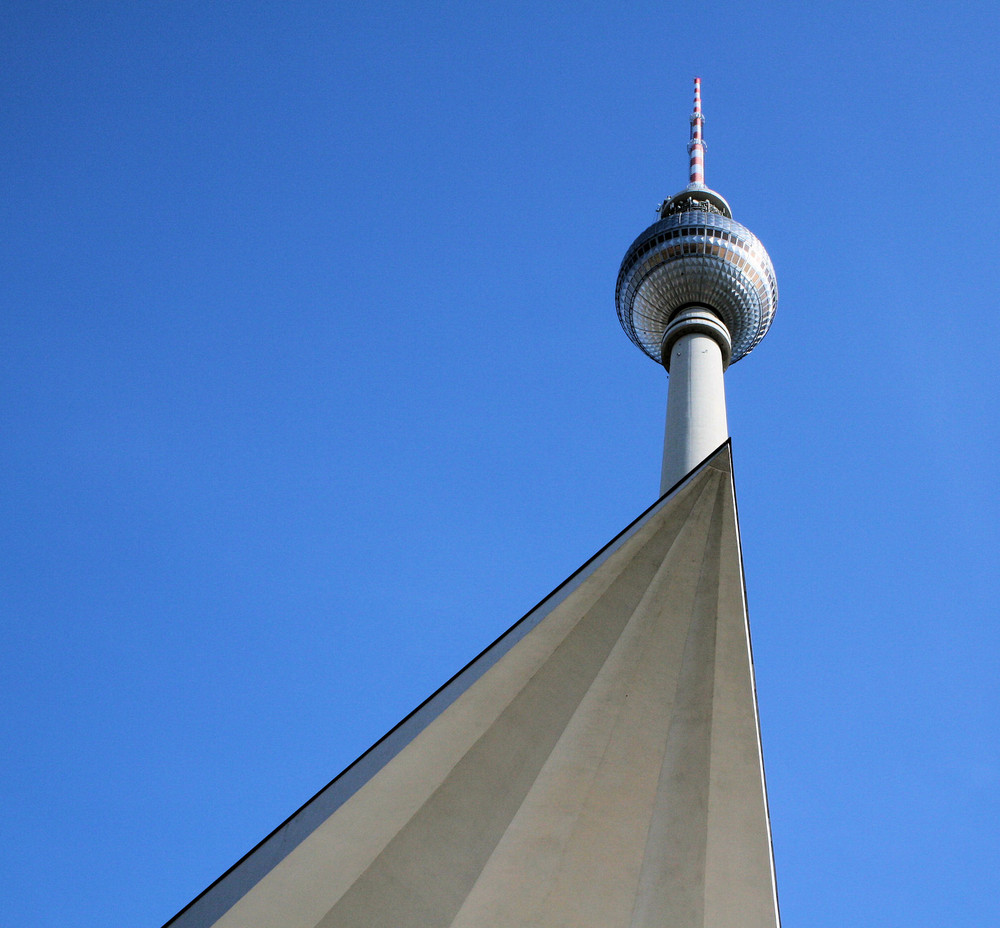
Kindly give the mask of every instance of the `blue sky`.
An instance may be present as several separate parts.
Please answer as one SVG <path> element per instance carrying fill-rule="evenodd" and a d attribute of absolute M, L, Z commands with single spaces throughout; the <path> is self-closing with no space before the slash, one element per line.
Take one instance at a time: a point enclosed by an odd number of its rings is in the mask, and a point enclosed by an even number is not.
<path fill-rule="evenodd" d="M 0 280 L 2 702 L 0 921 L 14 926 L 159 926 L 649 504 L 656 495 L 667 377 L 619 331 L 612 298 L 619 261 L 660 200 L 684 186 L 692 75 L 703 77 L 709 182 L 769 248 L 782 292 L 774 327 L 759 348 L 726 375 L 781 907 L 785 926 L 936 926 L 998 923 L 1000 776 L 996 343 L 1000 340 L 996 237 L 987 228 L 998 194 L 996 4 L 690 4 L 11 2 L 5 8 Z"/>

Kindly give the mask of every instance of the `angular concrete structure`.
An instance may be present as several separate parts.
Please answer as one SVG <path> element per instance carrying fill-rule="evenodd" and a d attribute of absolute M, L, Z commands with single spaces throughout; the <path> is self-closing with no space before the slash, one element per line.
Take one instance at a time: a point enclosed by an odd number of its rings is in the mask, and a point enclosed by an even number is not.
<path fill-rule="evenodd" d="M 777 928 L 778 918 L 729 443 L 725 444 L 168 924 L 173 928 L 625 928 Z"/>

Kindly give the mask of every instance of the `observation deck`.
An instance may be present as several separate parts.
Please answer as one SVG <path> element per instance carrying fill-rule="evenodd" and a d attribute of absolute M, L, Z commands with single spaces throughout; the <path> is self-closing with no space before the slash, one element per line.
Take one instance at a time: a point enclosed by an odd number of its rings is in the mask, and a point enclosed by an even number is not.
<path fill-rule="evenodd" d="M 687 306 L 702 305 L 714 311 L 729 330 L 732 343 L 731 364 L 749 353 L 764 337 L 774 317 L 778 296 L 776 278 L 769 256 L 757 237 L 742 225 L 723 213 L 709 198 L 696 199 L 700 191 L 686 191 L 666 202 L 662 210 L 666 215 L 643 232 L 626 251 L 617 280 L 616 303 L 620 324 L 633 342 L 652 359 L 663 364 L 663 337 L 671 319 Z M 682 208 L 676 212 L 666 212 L 677 200 Z"/>

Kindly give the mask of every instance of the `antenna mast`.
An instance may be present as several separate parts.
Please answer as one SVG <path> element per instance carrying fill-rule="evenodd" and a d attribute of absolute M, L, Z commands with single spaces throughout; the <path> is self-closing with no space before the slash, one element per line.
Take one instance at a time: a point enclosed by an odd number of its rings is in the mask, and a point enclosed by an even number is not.
<path fill-rule="evenodd" d="M 691 133 L 688 148 L 690 159 L 690 185 L 704 187 L 705 183 L 704 172 L 704 162 L 705 144 L 703 138 L 703 130 L 704 118 L 701 107 L 701 81 L 699 77 L 694 77 L 694 109 L 690 117 Z"/>

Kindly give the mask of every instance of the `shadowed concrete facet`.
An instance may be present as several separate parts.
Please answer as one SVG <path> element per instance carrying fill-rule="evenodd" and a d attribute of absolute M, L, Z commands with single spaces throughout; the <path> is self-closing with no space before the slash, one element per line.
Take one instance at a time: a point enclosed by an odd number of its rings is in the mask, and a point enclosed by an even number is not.
<path fill-rule="evenodd" d="M 170 923 L 171 928 L 391 928 L 654 928 L 776 928 L 778 923 L 730 456 L 725 446 L 275 832 Z"/>

